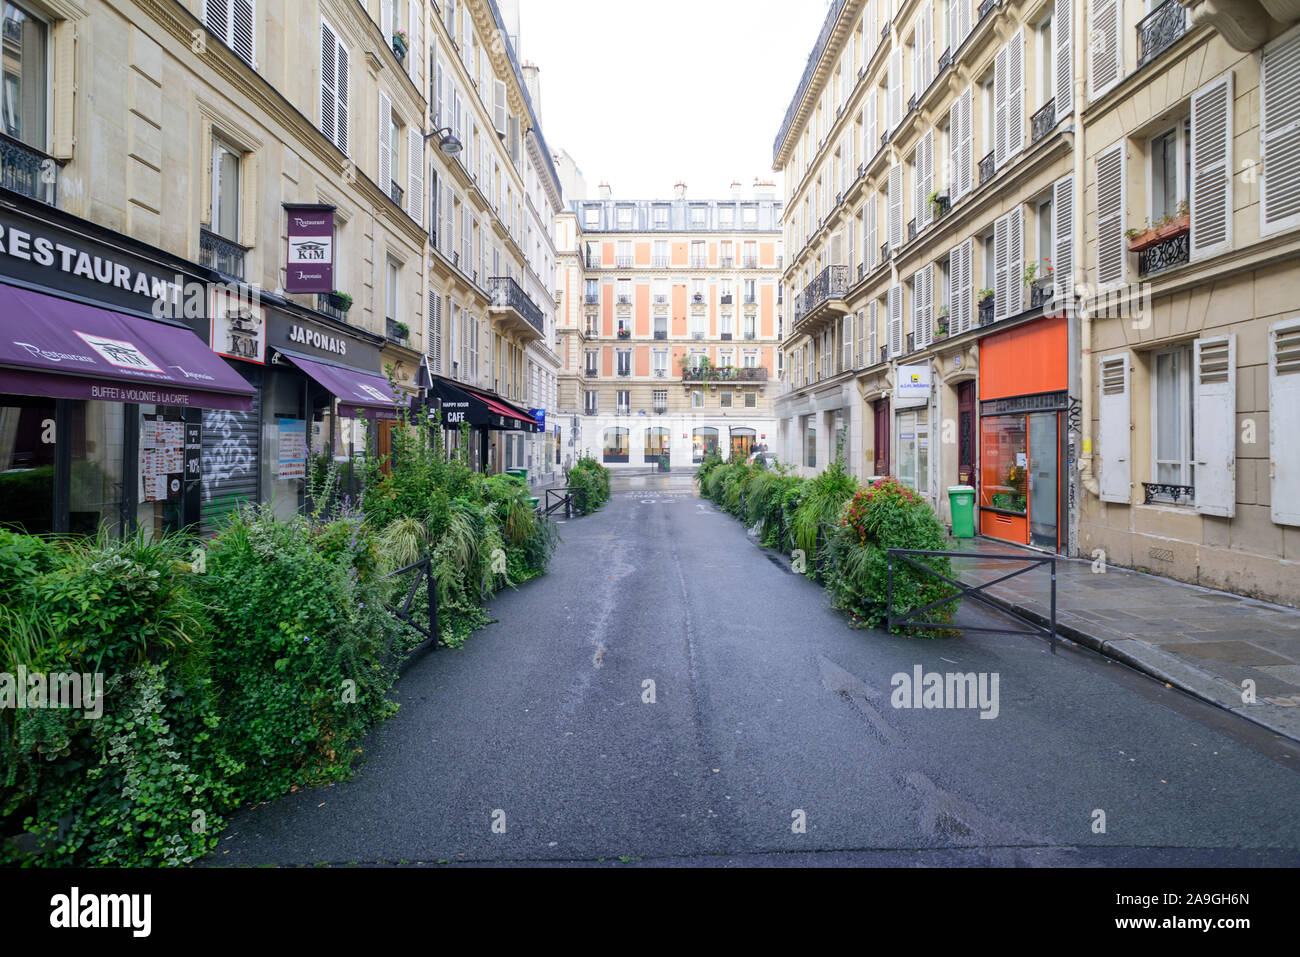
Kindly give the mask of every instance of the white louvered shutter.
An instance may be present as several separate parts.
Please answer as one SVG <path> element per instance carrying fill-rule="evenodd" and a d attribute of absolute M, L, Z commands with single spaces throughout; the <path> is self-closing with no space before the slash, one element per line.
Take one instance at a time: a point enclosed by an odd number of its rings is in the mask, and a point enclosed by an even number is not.
<path fill-rule="evenodd" d="M 379 99 L 378 120 L 379 129 L 378 144 L 379 155 L 378 164 L 379 188 L 387 195 L 390 191 L 392 164 L 392 150 L 396 144 L 392 144 L 392 114 L 391 101 L 387 93 L 381 89 L 378 95 Z"/>
<path fill-rule="evenodd" d="M 951 328 L 954 335 L 969 331 L 973 326 L 973 239 L 969 238 L 953 250 L 950 259 L 950 281 L 952 288 L 949 306 Z"/>
<path fill-rule="evenodd" d="M 255 32 L 256 12 L 253 0 L 231 0 L 231 31 L 230 46 L 238 56 L 251 66 L 255 65 Z"/>
<path fill-rule="evenodd" d="M 493 83 L 494 127 L 497 133 L 504 135 L 507 131 L 507 107 L 506 84 L 502 81 L 494 79 Z"/>
<path fill-rule="evenodd" d="M 337 57 L 339 48 L 336 36 L 327 22 L 321 21 L 321 52 L 320 125 L 322 133 L 331 142 L 337 142 L 337 132 L 336 111 L 338 98 Z"/>
<path fill-rule="evenodd" d="M 923 32 L 920 53 L 922 57 L 922 73 L 923 85 L 918 88 L 917 92 L 918 100 L 925 91 L 935 76 L 934 29 L 933 3 L 928 1 L 922 10 L 920 24 Z"/>
<path fill-rule="evenodd" d="M 1072 299 L 1075 287 L 1073 261 L 1073 214 L 1074 192 L 1072 176 L 1067 175 L 1054 183 L 1052 212 L 1053 218 L 1053 251 L 1052 274 L 1055 298 Z M 1064 307 L 1065 303 L 1058 303 L 1058 309 Z"/>
<path fill-rule="evenodd" d="M 933 157 L 933 129 L 926 132 L 925 136 L 921 139 L 918 151 L 923 160 L 922 202 L 923 222 L 928 226 L 932 219 L 932 206 L 928 198 L 934 190 Z"/>
<path fill-rule="evenodd" d="M 394 34 L 394 5 L 393 0 L 381 0 L 381 30 L 385 43 L 391 44 L 392 38 Z"/>
<path fill-rule="evenodd" d="M 895 359 L 902 354 L 903 344 L 902 286 L 896 284 L 890 286 L 887 295 L 888 319 L 888 343 L 889 359 Z"/>
<path fill-rule="evenodd" d="M 419 89 L 420 83 L 420 77 L 423 58 L 422 51 L 422 37 L 423 3 L 415 3 L 410 12 L 409 47 L 407 64 L 409 76 Z"/>
<path fill-rule="evenodd" d="M 1053 35 L 1053 71 L 1055 114 L 1058 121 L 1072 113 L 1074 84 L 1073 63 L 1073 41 L 1072 0 L 1055 0 L 1054 14 L 1051 24 Z"/>
<path fill-rule="evenodd" d="M 444 121 L 443 93 L 444 71 L 440 56 L 435 55 L 434 61 L 431 65 L 432 77 L 432 85 L 431 96 L 433 112 L 433 125 L 435 129 L 441 129 L 447 125 Z"/>
<path fill-rule="evenodd" d="M 877 122 L 877 88 L 873 87 L 866 95 L 864 107 L 864 133 L 865 141 L 863 154 L 864 162 L 869 162 L 876 154 L 880 146 Z"/>
<path fill-rule="evenodd" d="M 1009 45 L 1003 45 L 995 55 L 994 82 L 994 146 L 995 166 L 1000 169 L 1008 157 L 1008 84 L 1009 80 L 1008 67 Z"/>
<path fill-rule="evenodd" d="M 1196 340 L 1193 371 L 1195 379 L 1195 409 L 1193 415 L 1193 435 L 1195 506 L 1198 513 L 1231 518 L 1235 515 L 1236 372 L 1235 335 L 1223 336 Z"/>
<path fill-rule="evenodd" d="M 1271 325 L 1269 335 L 1269 402 L 1270 510 L 1272 521 L 1278 524 L 1300 526 L 1300 441 L 1296 440 L 1300 432 L 1300 320 L 1294 317 Z"/>
<path fill-rule="evenodd" d="M 864 212 L 864 224 L 866 253 L 863 259 L 869 263 L 868 269 L 872 269 L 878 264 L 879 248 L 877 225 L 877 217 L 878 197 L 877 193 L 872 193 L 868 198 Z"/>
<path fill-rule="evenodd" d="M 442 356 L 442 298 L 440 294 L 431 290 L 428 294 L 427 321 L 428 327 L 425 344 L 429 367 L 437 375 L 443 375 Z"/>
<path fill-rule="evenodd" d="M 855 367 L 861 368 L 871 364 L 866 349 L 866 309 L 857 311 L 856 322 Z"/>
<path fill-rule="evenodd" d="M 1095 100 L 1115 86 L 1122 79 L 1123 62 L 1120 43 L 1121 32 L 1120 0 L 1090 0 L 1088 45 L 1090 53 L 1089 72 L 1089 100 Z"/>
<path fill-rule="evenodd" d="M 442 251 L 449 260 L 454 258 L 455 237 L 454 232 L 455 227 L 454 218 L 454 192 L 451 186 L 444 184 L 442 208 L 443 223 L 442 230 Z"/>
<path fill-rule="evenodd" d="M 335 60 L 336 70 L 337 94 L 335 114 L 336 133 L 335 144 L 345 156 L 349 155 L 350 144 L 349 129 L 350 54 L 346 46 L 339 43 Z"/>
<path fill-rule="evenodd" d="M 960 43 L 963 38 L 960 32 L 960 20 L 959 5 L 957 0 L 948 0 L 946 22 L 946 32 L 949 49 L 955 58 Z"/>
<path fill-rule="evenodd" d="M 994 320 L 1001 320 L 1007 316 L 1009 294 L 1008 293 L 1008 218 L 1004 216 L 997 219 L 994 225 L 994 290 L 995 294 L 994 311 Z"/>
<path fill-rule="evenodd" d="M 1263 50 L 1261 66 L 1261 157 L 1262 169 L 1260 207 L 1262 236 L 1300 225 L 1300 31 L 1294 30 Z"/>
<path fill-rule="evenodd" d="M 1232 76 L 1230 72 L 1194 93 L 1191 102 L 1191 187 L 1190 191 L 1191 223 L 1190 253 L 1193 260 L 1215 255 L 1230 249 L 1232 238 L 1232 129 L 1233 89 Z"/>
<path fill-rule="evenodd" d="M 925 348 L 932 341 L 933 329 L 933 264 L 929 264 L 916 272 L 913 287 L 913 323 L 914 345 L 917 349 Z"/>
<path fill-rule="evenodd" d="M 423 225 L 424 187 L 423 170 L 424 172 L 423 137 L 422 131 L 413 127 L 408 129 L 408 183 L 406 197 L 408 215 L 417 223 Z"/>
<path fill-rule="evenodd" d="M 1125 246 L 1124 225 L 1125 203 L 1125 184 L 1124 141 L 1122 140 L 1111 148 L 1097 155 L 1095 184 L 1096 202 L 1096 258 L 1097 284 L 1102 287 L 1126 281 L 1128 256 Z"/>
<path fill-rule="evenodd" d="M 892 134 L 902 120 L 902 77 L 901 52 L 897 49 L 890 53 L 887 64 L 888 122 L 888 131 Z"/>
<path fill-rule="evenodd" d="M 864 362 L 864 366 L 871 366 L 879 361 L 878 320 L 878 300 L 873 300 L 868 304 L 867 323 L 868 354 Z"/>
<path fill-rule="evenodd" d="M 889 232 L 888 240 L 891 250 L 895 250 L 902 246 L 903 227 L 902 223 L 903 209 L 903 185 L 902 166 L 896 163 L 890 167 L 888 186 L 889 218 L 888 228 Z"/>
<path fill-rule="evenodd" d="M 1024 145 L 1025 125 L 1025 82 L 1024 59 L 1024 37 L 1023 29 L 1017 31 L 1008 43 L 1007 72 L 1006 133 L 1007 139 L 1006 154 L 1007 160 L 1022 151 Z"/>
<path fill-rule="evenodd" d="M 219 38 L 222 43 L 229 44 L 230 28 L 230 0 L 205 0 L 205 10 L 204 21 L 209 31 Z"/>
<path fill-rule="evenodd" d="M 1007 249 L 1008 265 L 1007 269 L 1008 279 L 1008 316 L 1018 314 L 1024 309 L 1024 276 L 1023 207 L 1017 206 L 1007 217 L 1008 227 L 1007 231 L 1008 237 Z"/>
<path fill-rule="evenodd" d="M 1097 454 L 1100 497 L 1102 501 L 1128 504 L 1131 498 L 1131 435 L 1129 373 L 1129 353 L 1099 359 L 1100 398 L 1099 403 L 1099 438 Z"/>

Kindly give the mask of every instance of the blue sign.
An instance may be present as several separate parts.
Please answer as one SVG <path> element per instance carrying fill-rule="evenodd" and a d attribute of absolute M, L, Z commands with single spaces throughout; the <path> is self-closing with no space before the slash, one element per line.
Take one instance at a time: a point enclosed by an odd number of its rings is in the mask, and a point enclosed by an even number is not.
<path fill-rule="evenodd" d="M 546 414 L 545 409 L 529 409 L 530 413 L 535 419 L 541 431 L 545 431 L 545 420 Z"/>

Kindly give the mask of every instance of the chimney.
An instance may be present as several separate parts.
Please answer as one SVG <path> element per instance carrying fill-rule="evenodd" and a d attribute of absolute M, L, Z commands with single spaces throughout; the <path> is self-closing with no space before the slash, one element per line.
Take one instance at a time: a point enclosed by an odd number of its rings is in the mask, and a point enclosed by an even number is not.
<path fill-rule="evenodd" d="M 612 190 L 610 184 L 607 182 L 601 182 L 598 188 L 599 192 L 599 198 L 602 200 L 608 200 L 612 198 Z"/>
<path fill-rule="evenodd" d="M 754 185 L 755 197 L 760 200 L 771 200 L 775 199 L 775 183 L 772 181 L 765 181 L 756 179 Z"/>
<path fill-rule="evenodd" d="M 674 198 L 677 200 L 684 200 L 686 196 L 687 185 L 683 182 L 679 180 L 674 187 Z"/>
<path fill-rule="evenodd" d="M 539 67 L 531 61 L 525 61 L 521 67 L 524 84 L 532 104 L 536 124 L 540 127 L 542 123 L 542 112 L 539 73 Z"/>
<path fill-rule="evenodd" d="M 742 197 L 742 193 L 743 189 L 742 184 L 739 180 L 734 180 L 730 185 L 731 197 L 734 200 L 740 200 Z"/>

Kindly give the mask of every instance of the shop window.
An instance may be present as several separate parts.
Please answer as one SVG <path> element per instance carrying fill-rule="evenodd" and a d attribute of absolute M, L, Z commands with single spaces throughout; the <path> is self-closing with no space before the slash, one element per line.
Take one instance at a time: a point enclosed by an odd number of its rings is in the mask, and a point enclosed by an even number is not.
<path fill-rule="evenodd" d="M 1027 431 L 1025 415 L 1009 416 L 986 416 L 981 419 L 981 443 L 980 447 L 981 473 L 980 491 L 982 507 L 1023 515 L 1027 512 L 1026 476 L 1028 461 Z"/>
<path fill-rule="evenodd" d="M 702 462 L 705 456 L 712 454 L 717 454 L 719 437 L 718 429 L 711 427 L 702 427 L 694 430 L 693 435 L 693 461 L 697 463 Z"/>
<path fill-rule="evenodd" d="M 56 434 L 56 410 L 54 400 L 12 396 L 0 398 L 0 526 L 12 526 L 31 534 L 45 534 L 53 531 L 54 465 Z"/>
<path fill-rule="evenodd" d="M 817 468 L 817 442 L 816 442 L 817 430 L 811 424 L 806 427 L 805 444 L 805 463 L 808 468 Z"/>
<path fill-rule="evenodd" d="M 604 430 L 604 441 L 603 458 L 605 463 L 627 463 L 629 459 L 629 434 L 628 429 L 620 427 L 614 427 Z"/>
<path fill-rule="evenodd" d="M 898 463 L 899 481 L 909 488 L 923 494 L 928 490 L 928 468 L 929 436 L 928 409 L 898 413 Z"/>
<path fill-rule="evenodd" d="M 667 429 L 658 427 L 647 429 L 646 434 L 644 454 L 647 461 L 662 455 L 669 454 L 669 433 Z"/>

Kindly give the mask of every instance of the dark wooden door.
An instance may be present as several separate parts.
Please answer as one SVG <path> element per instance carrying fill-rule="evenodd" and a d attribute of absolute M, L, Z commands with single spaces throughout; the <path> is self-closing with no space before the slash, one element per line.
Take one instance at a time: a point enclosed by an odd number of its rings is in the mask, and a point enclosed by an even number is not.
<path fill-rule="evenodd" d="M 875 426 L 875 452 L 874 475 L 891 475 L 890 463 L 891 459 L 891 426 L 890 403 L 888 399 L 875 400 L 874 406 Z"/>
<path fill-rule="evenodd" d="M 958 442 L 959 446 L 958 467 L 958 484 L 974 487 L 976 454 L 976 412 L 975 381 L 969 381 L 958 384 Z"/>

